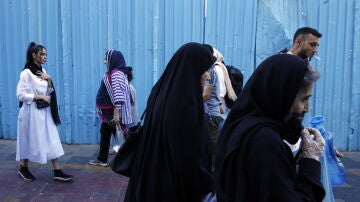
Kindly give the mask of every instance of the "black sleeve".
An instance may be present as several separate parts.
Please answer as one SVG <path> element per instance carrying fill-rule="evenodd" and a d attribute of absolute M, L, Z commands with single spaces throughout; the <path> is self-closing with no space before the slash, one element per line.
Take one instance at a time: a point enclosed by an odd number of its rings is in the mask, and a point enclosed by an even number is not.
<path fill-rule="evenodd" d="M 304 158 L 299 160 L 299 169 L 296 187 L 297 192 L 302 193 L 301 196 L 302 194 L 303 201 L 322 201 L 323 198 L 325 194 L 322 183 L 321 182 L 321 165 L 318 161 L 311 159 Z M 310 183 L 313 186 L 309 186 Z"/>
<path fill-rule="evenodd" d="M 279 135 L 272 130 L 266 128 L 256 132 L 249 142 L 245 163 L 245 176 L 247 176 L 247 192 L 248 196 L 251 201 L 321 201 L 325 193 L 322 185 L 320 179 L 321 166 L 319 162 L 311 159 L 304 159 L 300 160 L 299 171 L 297 175 L 295 162 L 290 149 L 279 136 Z"/>

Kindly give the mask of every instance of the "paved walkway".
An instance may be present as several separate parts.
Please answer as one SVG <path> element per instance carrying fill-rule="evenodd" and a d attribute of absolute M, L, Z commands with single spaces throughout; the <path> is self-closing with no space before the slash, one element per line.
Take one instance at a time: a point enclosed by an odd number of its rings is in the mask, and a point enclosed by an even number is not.
<path fill-rule="evenodd" d="M 0 201 L 10 202 L 27 201 L 46 202 L 51 201 L 56 202 L 65 201 L 63 202 L 74 201 L 78 202 L 85 201 L 107 201 L 111 202 L 118 201 L 123 201 L 126 190 L 128 179 L 113 172 L 108 167 L 94 166 L 87 165 L 89 159 L 93 159 L 97 156 L 98 145 L 69 145 L 63 144 L 65 155 L 59 159 L 65 172 L 74 175 L 74 181 L 66 183 L 53 180 L 53 175 L 51 163 L 44 165 L 30 163 L 30 170 L 36 178 L 36 181 L 28 182 L 21 179 L 16 175 L 19 168 L 19 162 L 15 162 L 16 141 L 6 140 L 0 139 Z M 346 157 L 342 160 L 347 170 L 347 180 L 345 184 L 334 188 L 334 193 L 336 202 L 360 202 L 360 152 L 345 152 Z"/>
<path fill-rule="evenodd" d="M 32 173 L 37 179 L 32 182 L 22 180 L 16 175 L 19 168 L 19 162 L 15 162 L 16 141 L 12 141 L 0 139 L 0 201 L 11 202 L 24 201 L 48 202 L 50 201 L 55 202 L 62 201 L 66 202 L 71 201 L 107 201 L 111 202 L 118 201 L 123 201 L 126 190 L 128 179 L 113 172 L 109 167 L 95 166 L 87 165 L 88 161 L 95 158 L 98 150 L 99 145 L 63 145 L 66 154 L 59 159 L 65 172 L 74 176 L 73 182 L 68 182 L 54 181 L 52 167 L 51 163 L 44 165 L 34 163 L 30 163 L 29 168 Z"/>

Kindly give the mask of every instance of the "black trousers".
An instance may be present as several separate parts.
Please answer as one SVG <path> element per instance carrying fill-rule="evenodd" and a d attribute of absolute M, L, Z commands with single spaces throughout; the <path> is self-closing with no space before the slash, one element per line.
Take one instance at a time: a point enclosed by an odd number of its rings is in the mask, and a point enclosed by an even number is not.
<path fill-rule="evenodd" d="M 108 123 L 104 122 L 102 122 L 100 130 L 101 137 L 100 142 L 100 147 L 99 154 L 97 160 L 101 161 L 102 162 L 107 162 L 108 158 L 109 151 L 111 138 L 111 135 L 116 135 L 116 130 L 115 126 L 109 125 Z"/>

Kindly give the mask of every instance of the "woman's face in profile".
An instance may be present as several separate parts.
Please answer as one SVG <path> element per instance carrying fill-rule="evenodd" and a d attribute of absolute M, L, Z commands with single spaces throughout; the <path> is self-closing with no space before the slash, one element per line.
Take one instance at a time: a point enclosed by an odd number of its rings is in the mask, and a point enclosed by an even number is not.
<path fill-rule="evenodd" d="M 37 53 L 33 53 L 34 64 L 35 63 L 39 65 L 44 64 L 45 64 L 47 59 L 47 52 L 45 48 L 42 49 L 38 52 Z"/>
<path fill-rule="evenodd" d="M 291 113 L 307 113 L 309 110 L 309 100 L 312 94 L 313 86 L 314 85 L 308 85 L 310 86 L 303 87 L 300 89 L 292 105 L 291 109 Z"/>

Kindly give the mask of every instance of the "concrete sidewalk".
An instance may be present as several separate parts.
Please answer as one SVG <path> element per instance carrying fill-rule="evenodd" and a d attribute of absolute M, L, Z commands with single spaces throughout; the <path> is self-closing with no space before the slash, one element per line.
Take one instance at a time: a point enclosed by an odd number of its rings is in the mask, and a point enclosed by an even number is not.
<path fill-rule="evenodd" d="M 50 162 L 45 165 L 30 163 L 29 169 L 36 178 L 36 181 L 28 182 L 21 179 L 16 175 L 19 168 L 19 162 L 15 162 L 16 148 L 16 141 L 6 140 L 0 139 L 0 201 L 12 202 L 19 201 L 47 201 L 67 201 L 75 202 L 88 201 L 123 201 L 128 181 L 127 177 L 121 176 L 113 172 L 109 167 L 93 166 L 88 165 L 88 160 L 96 158 L 99 145 L 70 145 L 62 144 L 66 154 L 59 159 L 65 172 L 74 175 L 74 180 L 68 183 L 64 182 L 54 181 L 53 178 L 52 166 Z M 344 152 L 345 156 L 343 162 L 347 171 L 347 179 L 345 184 L 334 188 L 334 193 L 336 202 L 356 202 L 360 201 L 360 152 Z"/>
<path fill-rule="evenodd" d="M 34 163 L 30 163 L 29 168 L 32 173 L 37 179 L 31 182 L 20 179 L 17 174 L 19 167 L 19 162 L 15 162 L 16 148 L 16 141 L 12 141 L 0 139 L 0 201 L 12 202 L 19 201 L 27 201 L 46 202 L 51 201 L 55 202 L 62 201 L 107 201 L 111 202 L 118 201 L 123 201 L 125 194 L 128 181 L 127 177 L 121 176 L 113 172 L 109 167 L 95 166 L 88 165 L 88 160 L 96 158 L 99 145 L 70 145 L 62 144 L 66 154 L 59 159 L 65 172 L 74 176 L 73 181 L 69 182 L 54 181 L 51 162 L 45 165 Z"/>

